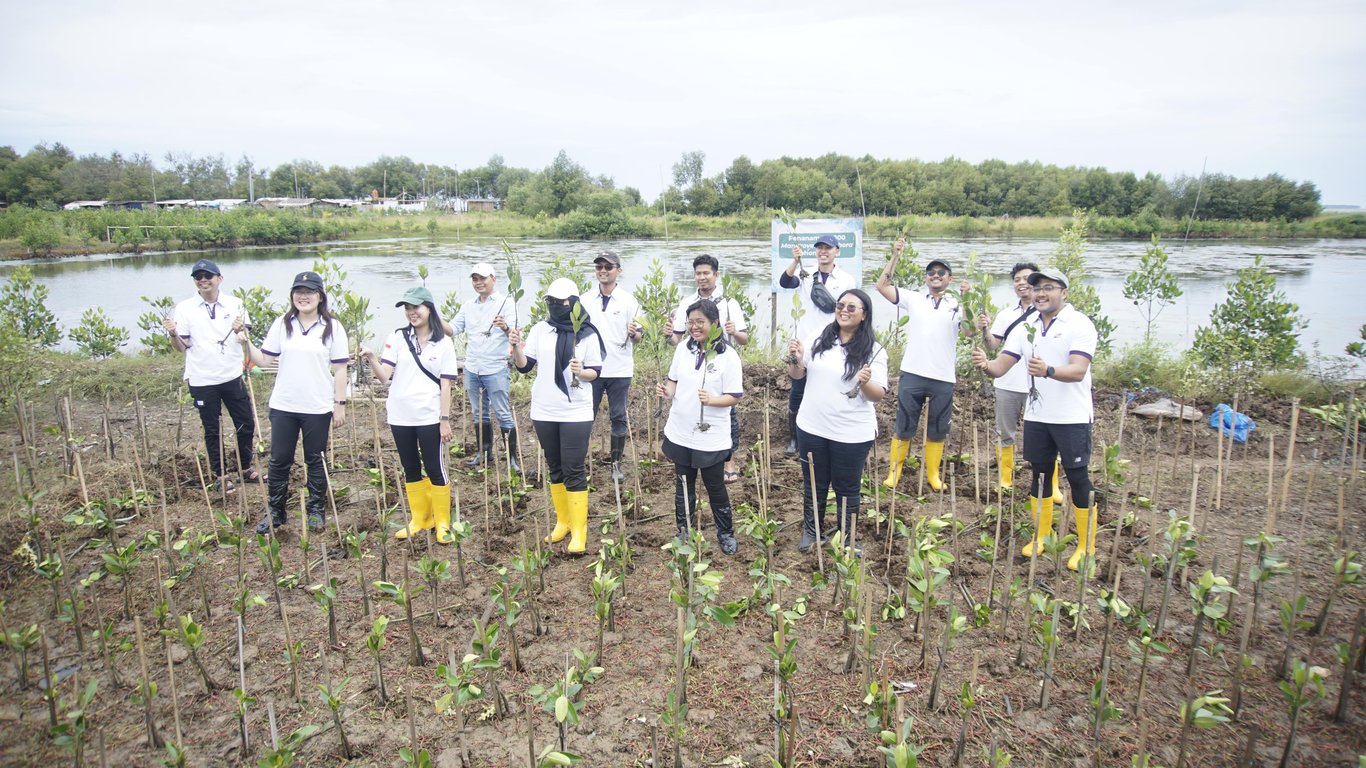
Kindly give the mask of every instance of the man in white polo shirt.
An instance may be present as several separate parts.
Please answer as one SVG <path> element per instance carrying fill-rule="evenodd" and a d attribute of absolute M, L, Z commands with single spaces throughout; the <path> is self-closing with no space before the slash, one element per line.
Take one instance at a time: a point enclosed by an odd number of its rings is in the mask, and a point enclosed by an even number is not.
<path fill-rule="evenodd" d="M 452 322 L 453 334 L 464 333 L 467 337 L 465 369 L 465 381 L 472 417 L 480 420 L 476 424 L 481 448 L 464 464 L 471 469 L 493 460 L 493 431 L 492 420 L 496 417 L 507 444 L 512 471 L 522 472 L 516 463 L 517 447 L 517 434 L 509 402 L 510 372 L 508 365 L 508 328 L 517 325 L 517 310 L 515 302 L 509 297 L 496 292 L 496 275 L 491 263 L 481 262 L 473 266 L 470 276 L 477 298 L 463 305 Z"/>
<path fill-rule="evenodd" d="M 795 339 L 806 340 L 818 334 L 835 319 L 836 300 L 844 291 L 858 287 L 857 279 L 836 264 L 840 251 L 838 238 L 833 235 L 820 235 L 814 244 L 816 255 L 816 270 L 807 274 L 802 264 L 802 249 L 797 244 L 792 247 L 792 260 L 779 278 L 779 286 L 788 289 L 797 289 L 804 311 L 797 325 Z M 805 391 L 807 378 L 793 379 L 789 397 L 788 425 L 792 436 L 784 452 L 789 455 L 796 455 L 796 420 Z"/>
<path fill-rule="evenodd" d="M 580 301 L 605 345 L 606 353 L 599 376 L 591 382 L 593 411 L 595 418 L 605 392 L 609 403 L 611 480 L 620 483 L 626 478 L 620 466 L 628 436 L 627 409 L 630 387 L 633 376 L 633 344 L 641 338 L 642 328 L 636 320 L 639 312 L 639 304 L 630 291 L 620 287 L 618 283 L 622 270 L 620 256 L 613 251 L 606 250 L 599 253 L 593 261 L 597 287 L 580 295 Z"/>
<path fill-rule="evenodd" d="M 1051 494 L 1040 498 L 1039 489 L 1049 487 L 1057 458 L 1070 483 L 1079 544 L 1067 563 L 1070 569 L 1077 570 L 1083 557 L 1094 558 L 1097 521 L 1097 511 L 1090 498 L 1093 487 L 1088 474 L 1093 415 L 1090 367 L 1097 343 L 1097 332 L 1091 320 L 1067 303 L 1068 279 L 1059 270 L 1047 269 L 1029 275 L 1037 314 L 1025 321 L 1026 333 L 1010 335 L 1003 344 L 1001 354 L 989 361 L 981 350 L 973 350 L 973 363 L 994 378 L 999 378 L 1024 359 L 1032 388 L 1024 415 L 1024 458 L 1032 465 L 1031 504 L 1036 523 L 1034 540 L 1021 551 L 1029 557 L 1040 553 L 1042 539 L 1051 533 L 1054 503 Z"/>
<path fill-rule="evenodd" d="M 903 290 L 891 285 L 890 280 L 905 246 L 905 239 L 898 239 L 893 246 L 893 256 L 879 277 L 877 287 L 882 296 L 909 315 L 906 343 L 900 368 L 895 429 L 891 447 L 889 473 L 883 484 L 889 488 L 897 487 L 926 398 L 929 404 L 922 470 L 926 481 L 934 491 L 946 488 L 940 476 L 940 465 L 951 422 L 953 389 L 956 381 L 956 347 L 958 334 L 972 335 L 971 321 L 963 316 L 957 300 L 946 293 L 952 278 L 951 267 L 943 259 L 933 259 L 925 266 L 926 289 L 918 292 Z M 960 289 L 967 290 L 969 286 L 962 282 Z"/>
<path fill-rule="evenodd" d="M 252 467 L 253 457 L 254 425 L 253 406 L 243 378 L 243 357 L 240 344 L 232 337 L 234 322 L 240 319 L 242 326 L 250 327 L 251 323 L 245 312 L 241 300 L 220 290 L 223 279 L 219 266 L 207 259 L 200 259 L 192 267 L 191 275 L 198 295 L 178 303 L 171 317 L 162 320 L 174 349 L 185 354 L 184 378 L 203 426 L 209 465 L 215 481 L 231 489 L 232 485 L 225 475 L 220 440 L 220 411 L 225 406 L 233 422 L 241 463 L 239 478 L 246 482 L 261 482 L 261 475 Z"/>

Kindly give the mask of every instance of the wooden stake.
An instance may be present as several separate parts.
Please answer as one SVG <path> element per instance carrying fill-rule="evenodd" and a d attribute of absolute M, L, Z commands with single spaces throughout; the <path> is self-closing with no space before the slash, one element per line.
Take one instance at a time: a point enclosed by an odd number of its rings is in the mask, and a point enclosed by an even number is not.
<path fill-rule="evenodd" d="M 1286 514 L 1288 506 L 1290 480 L 1294 465 L 1295 449 L 1299 415 L 1299 399 L 1295 398 L 1292 402 L 1292 413 L 1289 440 L 1287 451 L 1285 468 L 1282 479 L 1281 494 L 1279 509 L 1279 514 Z"/>
<path fill-rule="evenodd" d="M 151 702 L 152 697 L 149 686 L 150 681 L 146 656 L 141 620 L 140 616 L 134 615 L 135 637 L 137 645 L 141 675 L 141 680 L 145 727 L 147 734 L 148 746 L 154 749 L 160 749 L 164 747 L 164 743 L 156 729 Z"/>

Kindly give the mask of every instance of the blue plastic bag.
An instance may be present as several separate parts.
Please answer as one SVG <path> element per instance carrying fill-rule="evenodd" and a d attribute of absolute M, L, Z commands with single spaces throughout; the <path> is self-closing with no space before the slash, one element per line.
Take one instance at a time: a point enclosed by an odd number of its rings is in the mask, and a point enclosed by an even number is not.
<path fill-rule="evenodd" d="M 1209 424 L 1211 428 L 1221 429 L 1224 435 L 1239 443 L 1246 443 L 1248 434 L 1256 428 L 1255 422 L 1243 413 L 1235 413 L 1229 405 L 1221 403 L 1212 412 L 1209 419 Z"/>

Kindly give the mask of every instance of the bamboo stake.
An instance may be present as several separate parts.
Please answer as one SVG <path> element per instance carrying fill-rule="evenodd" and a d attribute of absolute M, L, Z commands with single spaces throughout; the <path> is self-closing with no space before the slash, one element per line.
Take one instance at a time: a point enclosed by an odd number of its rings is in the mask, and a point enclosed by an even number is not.
<path fill-rule="evenodd" d="M 814 528 L 816 535 L 816 542 L 818 569 L 822 576 L 825 576 L 822 551 L 824 546 L 820 510 L 817 504 L 817 492 L 814 468 L 814 456 L 809 451 L 806 455 L 812 505 L 812 512 Z"/>
<path fill-rule="evenodd" d="M 148 746 L 154 749 L 160 749 L 164 747 L 164 743 L 156 729 L 151 703 L 150 681 L 146 657 L 141 620 L 140 616 L 134 615 L 135 633 L 142 679 L 141 680 L 144 711 L 144 719 L 148 742 Z"/>
<path fill-rule="evenodd" d="M 981 504 L 980 464 L 979 439 L 978 425 L 974 420 L 973 429 L 973 462 L 974 500 L 976 504 Z"/>
<path fill-rule="evenodd" d="M 174 723 L 176 738 L 176 744 L 183 747 L 184 743 L 181 714 L 178 699 L 177 685 L 174 670 L 174 666 L 169 652 L 166 656 L 166 661 L 170 694 L 173 710 Z"/>
<path fill-rule="evenodd" d="M 1294 465 L 1295 449 L 1299 417 L 1299 399 L 1295 398 L 1292 402 L 1292 412 L 1290 432 L 1286 458 L 1286 464 L 1282 479 L 1279 513 L 1284 515 L 1288 509 L 1289 492 L 1290 480 Z"/>

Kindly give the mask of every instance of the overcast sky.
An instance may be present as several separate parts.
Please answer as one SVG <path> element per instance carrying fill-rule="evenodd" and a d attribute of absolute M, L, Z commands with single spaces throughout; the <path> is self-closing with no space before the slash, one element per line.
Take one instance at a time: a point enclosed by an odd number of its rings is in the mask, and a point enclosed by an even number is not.
<path fill-rule="evenodd" d="M 386 154 L 466 168 L 501 154 L 509 165 L 542 169 L 561 148 L 587 169 L 656 197 L 683 151 L 703 150 L 709 176 L 743 153 L 754 160 L 835 152 L 859 157 L 1028 161 L 1175 175 L 1209 171 L 1249 178 L 1274 173 L 1319 185 L 1325 204 L 1366 204 L 1366 119 L 1366 3 L 1325 1 L 1158 2 L 742 2 L 415 2 L 283 0 L 230 2 L 0 2 L 0 142 L 23 152 L 39 141 L 63 142 L 77 153 L 223 154 L 230 162 L 245 154 L 267 167 L 299 158 L 354 167 Z"/>

